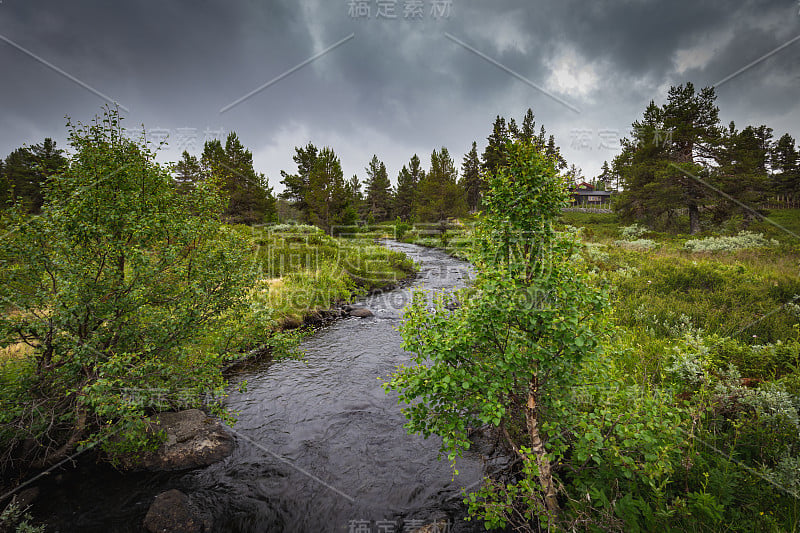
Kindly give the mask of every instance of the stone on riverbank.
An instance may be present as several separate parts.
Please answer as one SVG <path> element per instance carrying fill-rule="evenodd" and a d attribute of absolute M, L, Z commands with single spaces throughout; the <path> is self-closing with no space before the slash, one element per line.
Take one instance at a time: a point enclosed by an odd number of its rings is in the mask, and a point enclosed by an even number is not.
<path fill-rule="evenodd" d="M 375 314 L 366 308 L 351 308 L 348 312 L 349 316 L 364 318 L 373 317 Z"/>
<path fill-rule="evenodd" d="M 167 412 L 156 415 L 156 419 L 150 422 L 150 430 L 154 432 L 165 431 L 168 439 L 154 452 L 149 452 L 137 458 L 124 460 L 126 468 L 137 470 L 170 471 L 191 469 L 207 466 L 223 459 L 233 452 L 233 439 L 221 423 L 209 417 L 202 410 L 192 409 L 178 412 Z"/>

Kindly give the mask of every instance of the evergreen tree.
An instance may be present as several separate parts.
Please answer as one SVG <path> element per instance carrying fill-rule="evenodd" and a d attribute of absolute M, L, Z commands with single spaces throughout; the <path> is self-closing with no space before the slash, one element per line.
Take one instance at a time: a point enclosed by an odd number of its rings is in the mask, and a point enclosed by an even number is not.
<path fill-rule="evenodd" d="M 660 219 L 671 220 L 677 210 L 686 205 L 679 184 L 671 176 L 667 158 L 669 153 L 667 144 L 653 142 L 657 130 L 663 127 L 663 112 L 652 100 L 644 113 L 642 120 L 634 122 L 632 139 L 621 139 L 622 151 L 614 160 L 614 170 L 619 176 L 624 189 L 618 199 L 617 208 L 623 220 L 630 221 L 638 220 L 650 224 Z"/>
<path fill-rule="evenodd" d="M 670 160 L 678 165 L 683 172 L 673 167 L 672 180 L 676 180 L 680 187 L 686 200 L 690 221 L 690 232 L 694 234 L 700 231 L 700 207 L 705 200 L 716 196 L 693 176 L 707 175 L 708 164 L 713 159 L 720 141 L 721 131 L 719 123 L 719 110 L 715 104 L 716 95 L 713 87 L 707 87 L 696 93 L 692 83 L 670 88 L 667 102 L 663 108 L 663 125 L 665 136 L 671 135 L 671 143 L 665 138 L 657 137 L 652 141 L 670 144 Z"/>
<path fill-rule="evenodd" d="M 489 175 L 495 174 L 499 168 L 504 167 L 507 161 L 506 149 L 507 145 L 511 140 L 507 129 L 505 119 L 498 115 L 494 123 L 492 134 L 487 138 L 488 144 L 482 156 L 482 160 L 483 170 Z"/>
<path fill-rule="evenodd" d="M 800 194 L 800 155 L 795 144 L 795 139 L 787 133 L 782 136 L 772 148 L 770 155 L 770 160 L 773 173 L 773 182 L 772 189 L 778 195 L 796 197 Z"/>
<path fill-rule="evenodd" d="M 544 126 L 540 126 L 540 131 L 538 137 L 536 138 L 535 145 L 543 149 L 546 145 L 546 134 Z"/>
<path fill-rule="evenodd" d="M 612 183 L 613 177 L 612 172 L 607 161 L 605 161 L 601 167 L 601 172 L 595 179 L 599 190 L 608 190 L 612 187 Z"/>
<path fill-rule="evenodd" d="M 306 199 L 309 209 L 309 216 L 311 222 L 326 231 L 330 231 L 332 227 L 342 223 L 342 216 L 347 204 L 347 193 L 340 161 L 331 148 L 325 146 L 319 153 L 309 177 L 309 187 Z"/>
<path fill-rule="evenodd" d="M 4 209 L 8 204 L 10 199 L 11 187 L 6 176 L 4 169 L 4 161 L 0 158 L 0 210 Z"/>
<path fill-rule="evenodd" d="M 367 196 L 367 205 L 369 210 L 369 214 L 374 221 L 384 221 L 389 219 L 391 214 L 392 193 L 391 186 L 385 164 L 378 159 L 374 154 L 366 170 L 367 174 L 366 188 Z"/>
<path fill-rule="evenodd" d="M 67 161 L 62 152 L 64 151 L 56 148 L 56 143 L 50 138 L 46 138 L 43 143 L 17 149 L 8 156 L 3 165 L 3 179 L 5 191 L 6 200 L 11 200 L 15 203 L 20 202 L 25 205 L 28 212 L 38 214 L 44 201 L 43 188 L 48 179 L 60 171 Z"/>
<path fill-rule="evenodd" d="M 623 218 L 653 220 L 659 218 L 671 219 L 678 209 L 686 209 L 689 215 L 690 231 L 693 235 L 700 230 L 700 209 L 707 203 L 714 203 L 717 196 L 711 188 L 701 182 L 710 179 L 711 164 L 718 155 L 722 137 L 713 86 L 696 93 L 692 83 L 670 88 L 667 101 L 661 108 L 651 101 L 641 121 L 633 122 L 633 140 L 623 139 L 623 150 L 615 161 L 615 170 L 619 172 L 625 188 L 618 205 Z"/>
<path fill-rule="evenodd" d="M 481 168 L 480 161 L 477 150 L 477 143 L 473 141 L 471 150 L 465 156 L 462 163 L 461 180 L 461 186 L 465 191 L 468 208 L 472 211 L 477 211 L 480 206 L 484 185 L 483 179 L 481 175 Z"/>
<path fill-rule="evenodd" d="M 176 187 L 179 193 L 185 194 L 191 191 L 202 178 L 202 169 L 197 157 L 190 155 L 187 151 L 183 151 L 181 160 L 176 163 L 174 168 Z"/>
<path fill-rule="evenodd" d="M 306 201 L 306 197 L 308 192 L 311 172 L 314 167 L 319 151 L 310 141 L 305 147 L 295 147 L 295 155 L 292 157 L 297 165 L 297 174 L 289 174 L 285 171 L 281 171 L 281 175 L 284 179 L 280 182 L 286 187 L 280 195 L 280 197 L 288 201 L 293 208 L 298 210 L 302 213 L 304 217 L 308 217 L 308 205 Z"/>
<path fill-rule="evenodd" d="M 412 218 L 415 212 L 417 190 L 425 174 L 418 156 L 414 153 L 408 165 L 404 165 L 399 174 L 394 204 L 395 210 L 395 214 L 403 220 L 408 221 Z"/>
<path fill-rule="evenodd" d="M 520 134 L 520 140 L 524 142 L 532 142 L 536 139 L 535 118 L 534 114 L 531 108 L 529 108 L 523 120 L 522 127 Z"/>
<path fill-rule="evenodd" d="M 356 174 L 350 180 L 345 181 L 345 194 L 346 200 L 344 210 L 339 217 L 342 225 L 351 225 L 356 224 L 360 217 L 364 208 L 364 198 L 361 190 L 362 186 Z"/>
<path fill-rule="evenodd" d="M 229 200 L 223 214 L 230 222 L 250 224 L 276 220 L 275 200 L 264 175 L 254 171 L 252 159 L 252 153 L 244 147 L 235 132 L 228 134 L 224 149 L 219 140 L 206 141 L 201 159 L 201 165 L 206 175 L 216 182 Z"/>
<path fill-rule="evenodd" d="M 394 214 L 402 220 L 408 221 L 412 217 L 414 203 L 413 202 L 417 184 L 414 180 L 406 165 L 403 166 L 398 174 L 396 191 L 394 199 Z"/>
<path fill-rule="evenodd" d="M 511 118 L 508 123 L 508 135 L 510 140 L 519 140 L 521 136 L 520 130 L 514 118 Z"/>
<path fill-rule="evenodd" d="M 450 217 L 463 216 L 467 210 L 466 200 L 464 190 L 457 182 L 457 171 L 447 149 L 443 146 L 440 151 L 433 150 L 431 157 L 431 166 L 430 170 L 420 184 L 418 192 L 417 215 L 420 220 L 431 222 L 444 220 Z"/>
<path fill-rule="evenodd" d="M 567 162 L 565 158 L 561 155 L 560 148 L 556 145 L 554 136 L 550 135 L 548 139 L 547 144 L 545 148 L 545 154 L 549 157 L 553 158 L 556 164 L 556 167 L 560 170 L 567 168 Z M 542 129 L 542 133 L 544 132 Z"/>
<path fill-rule="evenodd" d="M 772 129 L 765 126 L 754 127 L 748 126 L 738 133 L 732 121 L 727 129 L 722 132 L 722 145 L 716 157 L 716 164 L 712 172 L 714 184 L 727 195 L 716 198 L 713 210 L 716 222 L 721 222 L 737 212 L 748 218 L 752 217 L 753 209 L 765 199 L 769 188 L 768 167 L 771 148 Z M 743 209 L 740 202 L 750 207 Z M 732 202 L 728 196 L 738 200 Z"/>
<path fill-rule="evenodd" d="M 581 169 L 574 164 L 572 164 L 569 169 L 565 174 L 567 178 L 567 183 L 577 185 L 584 182 L 583 174 Z"/>

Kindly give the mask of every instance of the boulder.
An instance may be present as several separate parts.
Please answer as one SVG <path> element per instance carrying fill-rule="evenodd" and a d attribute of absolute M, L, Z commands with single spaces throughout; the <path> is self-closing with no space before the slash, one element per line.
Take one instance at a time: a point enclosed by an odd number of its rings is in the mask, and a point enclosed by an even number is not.
<path fill-rule="evenodd" d="M 191 469 L 207 466 L 223 459 L 233 452 L 233 439 L 220 422 L 208 416 L 201 410 L 193 409 L 184 411 L 159 413 L 150 423 L 150 432 L 166 431 L 166 441 L 154 452 L 148 452 L 136 458 L 126 460 L 124 465 L 133 470 L 170 471 Z"/>
<path fill-rule="evenodd" d="M 152 533 L 199 533 L 210 532 L 213 524 L 208 516 L 203 515 L 187 495 L 178 490 L 174 489 L 162 493 L 156 497 L 148 510 L 143 524 L 146 530 Z"/>
<path fill-rule="evenodd" d="M 373 317 L 374 315 L 369 309 L 365 308 L 353 308 L 347 313 L 351 316 L 362 318 Z"/>

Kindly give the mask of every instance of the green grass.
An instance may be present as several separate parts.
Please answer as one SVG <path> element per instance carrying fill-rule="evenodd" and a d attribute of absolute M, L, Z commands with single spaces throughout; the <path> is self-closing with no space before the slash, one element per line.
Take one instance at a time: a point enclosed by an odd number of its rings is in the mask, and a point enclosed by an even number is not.
<path fill-rule="evenodd" d="M 585 228 L 584 235 L 587 239 L 596 240 L 603 240 L 619 238 L 619 230 L 623 226 L 618 219 L 617 215 L 613 213 L 590 213 L 565 211 L 561 213 L 560 222 L 564 225 Z"/>
<path fill-rule="evenodd" d="M 238 227 L 239 231 L 249 235 L 253 245 L 252 265 L 254 284 L 252 297 L 257 307 L 268 309 L 271 320 L 280 327 L 295 327 L 306 318 L 337 303 L 350 300 L 369 291 L 393 285 L 415 273 L 416 267 L 413 262 L 400 253 L 375 244 L 374 239 L 378 232 L 372 231 L 350 235 L 346 238 L 335 238 L 320 232 L 297 232 L 281 229 Z"/>
<path fill-rule="evenodd" d="M 766 216 L 766 220 L 760 220 L 752 224 L 749 229 L 753 231 L 760 232 L 769 238 L 773 238 L 789 245 L 794 246 L 800 246 L 800 209 L 782 209 L 769 211 Z"/>

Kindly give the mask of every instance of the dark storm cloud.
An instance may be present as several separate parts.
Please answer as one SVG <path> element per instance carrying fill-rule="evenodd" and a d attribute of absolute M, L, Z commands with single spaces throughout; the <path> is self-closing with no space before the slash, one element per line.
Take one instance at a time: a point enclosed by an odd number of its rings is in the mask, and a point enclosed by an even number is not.
<path fill-rule="evenodd" d="M 458 163 L 473 139 L 483 144 L 496 114 L 519 117 L 531 106 L 571 159 L 593 176 L 604 159 L 614 157 L 613 143 L 599 142 L 604 136 L 623 135 L 651 98 L 661 102 L 669 85 L 692 81 L 698 86 L 711 85 L 800 34 L 797 1 L 748 2 L 631 0 L 582 2 L 577 0 L 538 2 L 516 1 L 452 0 L 448 16 L 432 16 L 432 0 L 426 0 L 423 18 L 413 20 L 403 17 L 405 0 L 396 1 L 396 19 L 376 19 L 377 1 L 370 0 L 370 17 L 351 17 L 347 0 L 283 1 L 232 0 L 45 3 L 40 1 L 5 0 L 0 6 L 0 34 L 130 109 L 127 125 L 141 124 L 171 133 L 172 145 L 162 157 L 175 160 L 182 145 L 175 138 L 179 129 L 196 133 L 192 152 L 200 152 L 203 139 L 220 131 L 236 131 L 255 155 L 256 165 L 277 185 L 280 169 L 292 170 L 293 146 L 309 142 L 331 146 L 340 154 L 346 174 L 360 174 L 373 152 L 385 160 L 393 177 L 414 151 L 425 161 L 432 148 L 447 145 Z M 0 91 L 0 155 L 49 135 L 64 140 L 64 114 L 85 121 L 98 112 L 103 99 L 2 41 L 0 59 L 4 73 Z M 800 44 L 796 42 L 718 87 L 723 120 L 765 124 L 797 135 Z M 219 110 L 351 34 L 353 38 L 223 113 Z M 539 90 L 447 38 L 446 33 L 491 58 L 548 93 L 581 109 L 577 114 Z M 592 140 L 578 143 L 576 131 Z"/>

